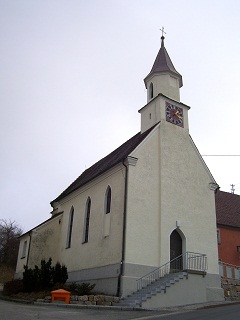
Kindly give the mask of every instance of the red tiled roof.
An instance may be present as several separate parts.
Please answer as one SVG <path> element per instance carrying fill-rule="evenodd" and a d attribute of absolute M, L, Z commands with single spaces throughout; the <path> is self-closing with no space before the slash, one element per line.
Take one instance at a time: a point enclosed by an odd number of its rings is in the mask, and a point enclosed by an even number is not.
<path fill-rule="evenodd" d="M 240 196 L 238 195 L 218 190 L 215 195 L 216 211 L 217 224 L 232 227 L 236 227 L 240 228 Z"/>
<path fill-rule="evenodd" d="M 147 136 L 153 129 L 155 126 L 149 129 L 143 133 L 138 133 L 123 144 L 105 157 L 100 160 L 92 166 L 83 172 L 73 183 L 54 200 L 51 203 L 58 201 L 84 185 L 101 174 L 105 172 L 117 164 L 118 164 L 124 160 Z"/>

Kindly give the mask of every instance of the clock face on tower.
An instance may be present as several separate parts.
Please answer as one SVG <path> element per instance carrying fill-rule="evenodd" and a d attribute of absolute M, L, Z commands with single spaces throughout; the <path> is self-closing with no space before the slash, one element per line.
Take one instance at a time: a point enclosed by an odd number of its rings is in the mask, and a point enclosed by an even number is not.
<path fill-rule="evenodd" d="M 170 122 L 181 127 L 183 127 L 183 109 L 167 102 L 166 103 L 166 121 Z"/>

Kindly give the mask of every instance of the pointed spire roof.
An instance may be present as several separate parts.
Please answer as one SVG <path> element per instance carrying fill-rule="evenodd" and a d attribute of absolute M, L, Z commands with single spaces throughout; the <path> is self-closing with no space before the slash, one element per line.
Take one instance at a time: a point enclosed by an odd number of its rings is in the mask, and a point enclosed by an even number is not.
<path fill-rule="evenodd" d="M 182 77 L 180 73 L 178 73 L 173 64 L 164 45 L 164 41 L 165 37 L 163 35 L 161 38 L 161 47 L 156 58 L 152 68 L 150 72 L 144 80 L 146 85 L 146 81 L 149 76 L 153 74 L 160 73 L 164 73 L 168 72 L 178 77 L 179 79 L 179 86 L 181 87 L 183 86 Z"/>

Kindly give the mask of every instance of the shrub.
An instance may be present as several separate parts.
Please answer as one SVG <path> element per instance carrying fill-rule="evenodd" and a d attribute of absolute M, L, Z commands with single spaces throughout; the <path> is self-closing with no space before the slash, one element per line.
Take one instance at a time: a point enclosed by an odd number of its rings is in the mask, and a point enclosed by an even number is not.
<path fill-rule="evenodd" d="M 23 280 L 19 279 L 14 279 L 16 280 L 9 281 L 4 284 L 3 291 L 3 295 L 8 295 L 17 294 L 19 292 L 23 291 Z"/>
<path fill-rule="evenodd" d="M 34 290 L 36 286 L 36 272 L 35 272 L 30 268 L 29 270 L 28 266 L 24 266 L 23 279 L 23 291 L 28 292 L 34 291 Z"/>
<path fill-rule="evenodd" d="M 95 284 L 85 283 L 78 284 L 75 282 L 72 283 L 65 286 L 65 289 L 69 291 L 73 294 L 81 296 L 84 295 L 90 295 L 95 286 Z"/>
<path fill-rule="evenodd" d="M 59 283 L 64 284 L 68 278 L 67 269 L 63 264 L 61 267 L 60 263 L 57 263 L 54 268 L 51 265 L 52 261 L 51 257 L 47 262 L 45 260 L 41 260 L 41 268 L 37 267 L 36 265 L 34 269 L 29 268 L 26 266 L 24 266 L 23 281 L 24 292 L 28 292 L 46 290 L 51 288 L 57 283 Z"/>
<path fill-rule="evenodd" d="M 43 290 L 51 288 L 53 284 L 53 272 L 54 268 L 52 267 L 51 266 L 52 260 L 50 257 L 47 263 L 45 260 L 41 260 L 41 268 L 42 269 L 38 270 L 39 279 L 40 281 L 38 290 Z"/>
<path fill-rule="evenodd" d="M 53 269 L 53 285 L 56 285 L 57 283 L 61 284 L 65 284 L 66 280 L 67 282 L 68 276 L 67 269 L 65 265 L 62 265 L 62 267 L 58 261 Z"/>

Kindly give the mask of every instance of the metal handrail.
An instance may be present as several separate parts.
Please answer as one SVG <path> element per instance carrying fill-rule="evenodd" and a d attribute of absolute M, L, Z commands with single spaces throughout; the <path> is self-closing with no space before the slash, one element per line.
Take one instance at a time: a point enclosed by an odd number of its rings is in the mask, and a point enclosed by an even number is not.
<path fill-rule="evenodd" d="M 188 270 L 206 272 L 207 268 L 207 255 L 203 254 L 191 252 L 187 252 L 183 254 L 166 263 L 160 267 L 145 275 L 138 279 L 137 280 L 137 289 L 138 295 L 137 293 L 139 304 L 141 305 L 143 295 L 151 291 L 152 287 L 158 280 L 162 279 L 161 284 L 162 286 L 167 283 L 171 274 Z"/>

